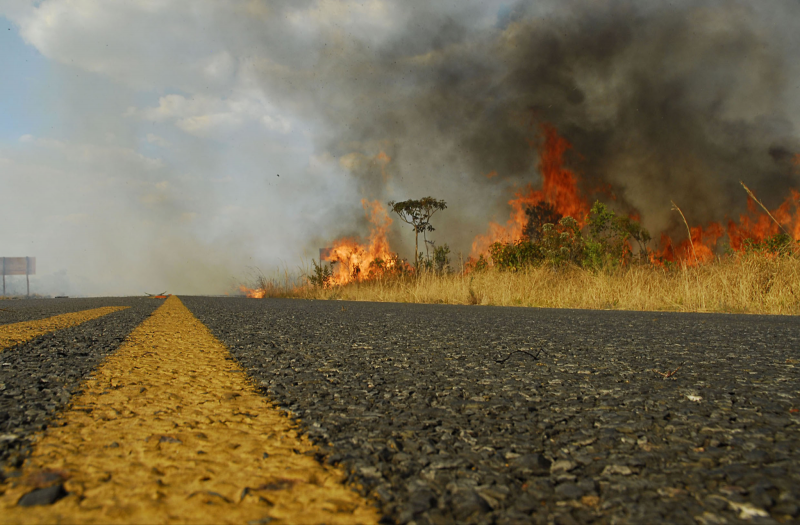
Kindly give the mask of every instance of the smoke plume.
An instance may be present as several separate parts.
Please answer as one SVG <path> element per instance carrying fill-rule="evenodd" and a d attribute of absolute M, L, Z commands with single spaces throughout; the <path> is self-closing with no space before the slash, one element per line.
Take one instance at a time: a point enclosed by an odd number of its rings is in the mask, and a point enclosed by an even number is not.
<path fill-rule="evenodd" d="M 736 216 L 746 210 L 746 197 L 737 181 L 744 180 L 766 203 L 777 205 L 799 181 L 792 161 L 800 146 L 790 113 L 790 87 L 797 82 L 797 63 L 789 63 L 792 30 L 786 21 L 799 19 L 800 5 L 789 2 L 770 3 L 770 13 L 746 2 L 562 2 L 546 4 L 526 2 L 501 10 L 493 24 L 486 23 L 485 10 L 441 11 L 426 1 L 402 3 L 402 23 L 380 39 L 367 39 L 331 27 L 314 40 L 315 59 L 289 74 L 263 76 L 267 91 L 280 96 L 322 124 L 316 146 L 333 156 L 356 177 L 363 197 L 385 201 L 431 195 L 448 201 L 449 209 L 438 217 L 440 238 L 464 250 L 490 217 L 503 215 L 512 188 L 539 183 L 536 146 L 541 141 L 540 123 L 551 123 L 573 144 L 570 165 L 580 174 L 586 194 L 610 187 L 610 192 L 597 194 L 620 210 L 640 212 L 644 225 L 654 232 L 679 230 L 669 200 L 678 202 L 694 225 Z M 392 159 L 381 163 L 380 153 Z"/>

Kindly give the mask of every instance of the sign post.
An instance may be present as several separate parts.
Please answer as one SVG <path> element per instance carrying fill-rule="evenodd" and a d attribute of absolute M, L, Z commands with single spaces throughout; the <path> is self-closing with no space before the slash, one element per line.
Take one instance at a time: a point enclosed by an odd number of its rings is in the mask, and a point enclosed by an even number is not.
<path fill-rule="evenodd" d="M 6 275 L 26 275 L 27 295 L 29 298 L 30 294 L 29 275 L 35 275 L 36 261 L 36 257 L 2 257 L 3 291 L 3 295 L 6 296 Z"/>
<path fill-rule="evenodd" d="M 319 251 L 319 265 L 322 266 L 324 260 L 326 260 L 330 257 L 332 250 L 329 246 L 328 248 L 320 248 Z"/>

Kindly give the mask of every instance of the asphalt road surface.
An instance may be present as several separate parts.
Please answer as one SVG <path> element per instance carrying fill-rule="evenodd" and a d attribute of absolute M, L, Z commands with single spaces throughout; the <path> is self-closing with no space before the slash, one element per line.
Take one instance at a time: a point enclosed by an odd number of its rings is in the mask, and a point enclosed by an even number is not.
<path fill-rule="evenodd" d="M 184 297 L 180 300 L 228 350 L 258 392 L 284 409 L 316 447 L 309 454 L 324 467 L 342 470 L 349 486 L 376 507 L 384 523 L 790 523 L 800 519 L 800 319 L 793 317 L 557 310 L 464 306 Z M 21 344 L 0 352 L 0 454 L 9 483 L 13 483 L 35 432 L 41 432 L 81 389 L 80 385 L 162 301 L 145 299 L 68 300 L 52 300 L 0 302 L 0 307 L 18 311 L 14 323 L 64 312 L 109 306 L 131 307 Z M 272 522 L 291 521 L 276 515 Z"/>

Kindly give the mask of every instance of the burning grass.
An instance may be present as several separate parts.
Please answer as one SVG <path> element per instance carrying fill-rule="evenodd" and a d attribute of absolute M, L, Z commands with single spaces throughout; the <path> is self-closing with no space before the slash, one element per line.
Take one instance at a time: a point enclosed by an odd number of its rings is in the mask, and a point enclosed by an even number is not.
<path fill-rule="evenodd" d="M 515 272 L 502 271 L 494 267 L 468 273 L 440 274 L 426 271 L 417 277 L 382 278 L 326 288 L 302 284 L 291 289 L 268 288 L 263 295 L 311 299 L 518 306 L 556 308 L 601 309 L 652 311 L 709 312 L 800 315 L 800 258 L 796 256 L 768 257 L 754 252 L 725 257 L 704 265 L 669 268 L 647 265 L 636 265 L 609 272 L 592 271 L 575 266 L 555 268 L 546 266 L 530 266 Z"/>

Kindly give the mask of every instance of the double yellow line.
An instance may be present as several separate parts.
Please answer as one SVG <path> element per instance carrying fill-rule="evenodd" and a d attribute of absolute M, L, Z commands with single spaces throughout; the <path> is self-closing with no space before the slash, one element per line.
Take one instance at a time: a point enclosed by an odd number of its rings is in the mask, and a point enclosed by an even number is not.
<path fill-rule="evenodd" d="M 322 466 L 312 458 L 314 447 L 285 416 L 258 393 L 223 345 L 174 295 L 132 332 L 120 349 L 106 360 L 67 410 L 38 440 L 20 478 L 12 478 L 0 500 L 0 523 L 11 523 L 377 523 L 379 516 L 375 508 L 343 484 L 344 472 Z M 19 506 L 44 491 L 63 496 L 51 505 Z"/>

